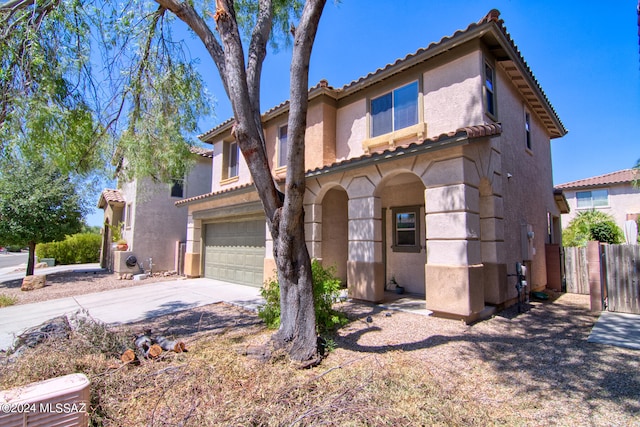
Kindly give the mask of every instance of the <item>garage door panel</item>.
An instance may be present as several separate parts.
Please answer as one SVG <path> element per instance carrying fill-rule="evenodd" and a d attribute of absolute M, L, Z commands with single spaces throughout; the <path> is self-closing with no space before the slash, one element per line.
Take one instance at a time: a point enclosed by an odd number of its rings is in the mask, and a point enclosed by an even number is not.
<path fill-rule="evenodd" d="M 205 277 L 237 283 L 258 286 L 262 285 L 264 259 L 265 253 L 265 231 L 264 220 L 253 220 L 250 221 L 207 224 L 205 232 L 205 248 L 204 271 Z"/>

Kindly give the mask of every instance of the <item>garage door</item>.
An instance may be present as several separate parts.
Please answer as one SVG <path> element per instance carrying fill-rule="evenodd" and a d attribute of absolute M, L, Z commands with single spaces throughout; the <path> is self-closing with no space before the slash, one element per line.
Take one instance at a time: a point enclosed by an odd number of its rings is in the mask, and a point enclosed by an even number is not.
<path fill-rule="evenodd" d="M 207 224 L 205 230 L 204 273 L 205 277 L 236 283 L 261 287 L 263 280 L 263 271 L 265 252 L 265 220 L 249 220 L 240 222 L 231 222 Z"/>

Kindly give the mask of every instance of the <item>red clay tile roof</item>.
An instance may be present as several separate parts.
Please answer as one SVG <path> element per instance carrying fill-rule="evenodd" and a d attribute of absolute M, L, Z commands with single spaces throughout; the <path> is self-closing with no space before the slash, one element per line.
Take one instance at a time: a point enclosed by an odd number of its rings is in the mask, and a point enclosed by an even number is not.
<path fill-rule="evenodd" d="M 189 148 L 190 152 L 197 155 L 208 158 L 213 158 L 213 149 L 207 149 L 193 146 Z"/>
<path fill-rule="evenodd" d="M 492 123 L 466 127 L 458 129 L 452 132 L 442 134 L 436 137 L 428 138 L 421 142 L 417 142 L 403 145 L 399 145 L 380 152 L 376 152 L 365 154 L 361 156 L 343 160 L 323 167 L 307 171 L 306 176 L 312 176 L 332 172 L 332 170 L 337 168 L 355 166 L 359 163 L 393 158 L 394 154 L 413 153 L 419 151 L 435 150 L 457 142 L 463 142 L 473 139 L 496 136 L 502 134 L 502 127 L 500 123 Z M 188 204 L 192 202 L 206 199 L 239 190 L 252 188 L 254 184 L 246 184 L 239 187 L 235 187 L 215 192 L 204 194 L 175 202 L 176 207 Z"/>
<path fill-rule="evenodd" d="M 97 208 L 103 208 L 107 204 L 124 204 L 125 200 L 120 191 L 115 189 L 104 189 L 101 194 L 98 203 Z"/>
<path fill-rule="evenodd" d="M 567 189 L 589 187 L 625 183 L 629 183 L 634 181 L 640 179 L 640 171 L 635 169 L 627 169 L 623 170 L 597 176 L 583 179 L 561 184 L 554 186 L 558 189 Z"/>
<path fill-rule="evenodd" d="M 315 86 L 309 89 L 309 99 L 321 93 L 329 94 L 337 99 L 350 95 L 367 87 L 449 50 L 452 44 L 458 44 L 464 37 L 475 38 L 481 38 L 489 34 L 490 29 L 495 28 L 495 33 L 491 36 L 494 44 L 503 45 L 514 54 L 512 55 L 504 49 L 500 51 L 502 56 L 498 62 L 510 77 L 518 81 L 517 86 L 548 129 L 553 138 L 564 136 L 567 131 L 528 65 L 507 31 L 503 20 L 499 19 L 500 13 L 497 9 L 493 9 L 477 23 L 472 23 L 464 29 L 456 31 L 452 36 L 446 36 L 428 46 L 384 66 L 337 89 L 330 86 L 326 80 L 322 80 Z M 231 125 L 233 118 L 231 118 L 199 136 L 201 140 L 206 141 L 212 136 Z M 286 101 L 268 110 L 263 115 L 263 121 L 267 116 L 286 112 L 290 101 Z"/>

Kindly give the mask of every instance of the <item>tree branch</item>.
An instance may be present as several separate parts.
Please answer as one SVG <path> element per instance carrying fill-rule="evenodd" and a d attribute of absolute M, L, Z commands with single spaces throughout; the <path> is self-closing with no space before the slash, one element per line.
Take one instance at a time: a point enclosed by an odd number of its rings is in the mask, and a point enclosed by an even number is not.
<path fill-rule="evenodd" d="M 228 97 L 229 93 L 228 84 L 226 80 L 227 66 L 223 49 L 204 19 L 200 16 L 190 4 L 186 2 L 181 3 L 176 0 L 156 0 L 157 3 L 172 12 L 192 29 L 201 40 L 217 67 L 222 80 L 223 85 Z"/>
<path fill-rule="evenodd" d="M 308 73 L 312 49 L 320 19 L 326 0 L 307 0 L 299 24 L 295 31 L 294 43 L 290 73 L 291 86 L 290 91 L 290 103 L 288 123 L 288 150 L 286 184 L 286 193 L 283 208 L 294 212 L 302 208 L 303 199 L 305 190 L 305 163 L 304 159 L 305 147 L 306 118 L 308 107 Z M 282 225 L 280 232 L 289 234 L 294 232 L 296 226 L 295 221 L 290 221 Z"/>
<path fill-rule="evenodd" d="M 253 117 L 257 127 L 261 129 L 260 93 L 261 83 L 261 74 L 264 60 L 267 53 L 266 47 L 271 30 L 273 17 L 273 6 L 271 0 L 260 0 L 259 5 L 259 9 L 257 21 L 252 34 L 248 55 L 247 74 L 247 82 L 253 113 Z M 263 145 L 265 144 L 263 132 L 259 132 Z"/>

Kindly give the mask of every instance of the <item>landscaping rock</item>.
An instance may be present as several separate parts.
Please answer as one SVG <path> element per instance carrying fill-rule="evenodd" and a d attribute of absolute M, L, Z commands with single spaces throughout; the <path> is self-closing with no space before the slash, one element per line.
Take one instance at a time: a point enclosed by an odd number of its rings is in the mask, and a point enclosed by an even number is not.
<path fill-rule="evenodd" d="M 43 288 L 46 284 L 46 275 L 29 275 L 31 276 L 26 276 L 23 280 L 21 288 L 22 291 L 31 291 L 37 289 Z"/>

